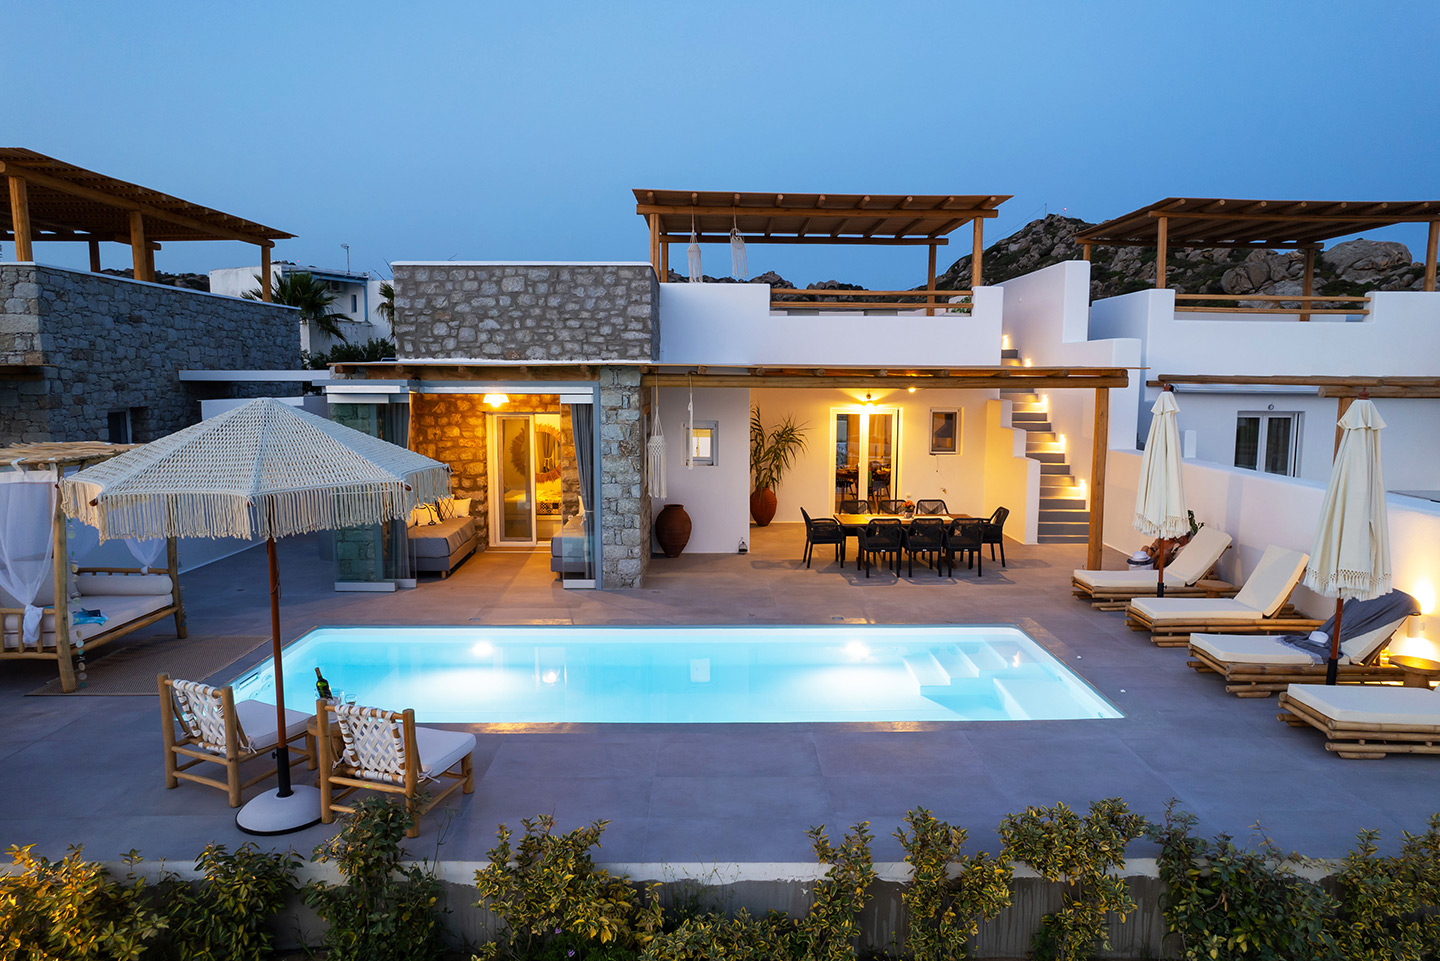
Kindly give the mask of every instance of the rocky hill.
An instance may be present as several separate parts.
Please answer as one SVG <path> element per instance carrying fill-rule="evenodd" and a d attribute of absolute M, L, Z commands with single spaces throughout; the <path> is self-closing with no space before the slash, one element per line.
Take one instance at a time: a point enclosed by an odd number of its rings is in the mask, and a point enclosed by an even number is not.
<path fill-rule="evenodd" d="M 185 273 L 173 274 L 156 270 L 155 277 L 156 283 L 180 288 L 208 292 L 211 288 L 208 274 Z M 102 273 L 118 277 L 129 279 L 133 278 L 133 269 L 103 269 Z"/>

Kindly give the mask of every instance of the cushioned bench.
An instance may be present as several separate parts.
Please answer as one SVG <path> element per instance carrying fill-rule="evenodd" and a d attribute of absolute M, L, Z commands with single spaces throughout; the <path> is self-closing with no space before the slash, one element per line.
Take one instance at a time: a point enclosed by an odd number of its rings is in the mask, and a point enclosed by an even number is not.
<path fill-rule="evenodd" d="M 551 539 L 551 559 L 550 568 L 552 572 L 563 574 L 584 574 L 587 570 L 587 558 L 584 514 L 578 514 L 567 522 Z"/>
<path fill-rule="evenodd" d="M 477 527 L 474 517 L 464 516 L 439 521 L 434 524 L 413 525 L 407 528 L 416 572 L 438 572 L 445 576 L 476 550 L 478 543 Z"/>

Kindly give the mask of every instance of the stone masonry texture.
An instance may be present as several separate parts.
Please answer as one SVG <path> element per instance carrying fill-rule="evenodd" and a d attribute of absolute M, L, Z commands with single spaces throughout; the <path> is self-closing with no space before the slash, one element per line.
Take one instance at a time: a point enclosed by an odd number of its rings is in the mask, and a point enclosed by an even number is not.
<path fill-rule="evenodd" d="M 135 442 L 149 441 L 199 421 L 201 398 L 264 396 L 294 392 L 294 384 L 252 383 L 233 385 L 180 383 L 180 369 L 298 369 L 301 337 L 294 309 L 85 272 L 23 263 L 0 265 L 0 366 L 40 367 L 39 379 L 13 378 L 0 373 L 0 444 L 108 439 L 108 414 L 128 409 Z"/>
<path fill-rule="evenodd" d="M 589 360 L 652 361 L 659 357 L 658 282 L 649 264 L 541 265 L 436 264 L 394 265 L 395 334 L 399 359 Z"/>
<path fill-rule="evenodd" d="M 600 371 L 600 436 L 598 445 L 601 474 L 602 527 L 601 532 L 603 585 L 608 588 L 635 588 L 641 586 L 650 558 L 652 507 L 649 493 L 643 477 L 643 467 L 648 404 L 640 383 L 640 371 L 635 367 L 607 367 Z"/>

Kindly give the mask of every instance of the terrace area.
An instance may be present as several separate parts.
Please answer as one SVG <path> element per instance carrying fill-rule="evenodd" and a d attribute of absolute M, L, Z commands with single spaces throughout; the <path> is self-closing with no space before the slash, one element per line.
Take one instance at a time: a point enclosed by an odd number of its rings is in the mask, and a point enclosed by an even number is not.
<path fill-rule="evenodd" d="M 922 805 L 971 831 L 972 849 L 998 850 L 994 829 L 1003 815 L 1032 804 L 1071 803 L 1118 795 L 1153 819 L 1172 795 L 1199 815 L 1201 832 L 1229 832 L 1244 841 L 1258 821 L 1283 847 L 1322 857 L 1342 856 L 1361 827 L 1377 828 L 1392 849 L 1401 830 L 1419 831 L 1435 806 L 1432 758 L 1399 756 L 1372 762 L 1345 761 L 1327 753 L 1318 734 L 1278 723 L 1272 699 L 1244 700 L 1225 694 L 1220 680 L 1188 670 L 1183 651 L 1158 649 L 1115 614 L 1098 612 L 1069 596 L 1070 571 L 1084 563 L 1085 545 L 1007 545 L 1008 567 L 986 563 L 984 577 L 870 577 L 837 566 L 822 548 L 808 571 L 799 562 L 804 534 L 798 524 L 752 529 L 751 553 L 655 559 L 643 590 L 566 592 L 548 571 L 546 554 L 490 551 L 475 555 L 446 580 L 425 579 L 412 591 L 380 595 L 336 594 L 314 537 L 281 542 L 282 624 L 287 642 L 318 625 L 438 625 L 521 624 L 606 625 L 912 623 L 1017 624 L 1124 712 L 1124 719 L 911 724 L 597 725 L 535 730 L 512 726 L 477 726 L 476 793 L 459 801 L 455 818 L 428 816 L 411 851 L 456 862 L 483 859 L 497 824 L 552 811 L 565 829 L 602 817 L 611 821 L 599 859 L 609 862 L 809 862 L 805 829 L 823 822 L 834 832 L 860 819 L 871 820 L 877 860 L 895 860 L 901 852 L 890 835 L 907 809 Z M 192 785 L 164 790 L 156 696 L 27 696 L 54 678 L 54 664 L 21 664 L 0 671 L 0 696 L 9 735 L 0 746 L 0 839 L 59 856 L 70 843 L 84 843 L 89 857 L 107 859 L 135 847 L 149 858 L 190 859 L 209 841 L 241 841 L 222 793 Z M 264 553 L 250 550 L 182 576 L 191 636 L 249 652 L 210 679 L 225 682 L 265 656 L 268 615 Z M 318 826 L 267 843 L 306 852 L 335 827 Z M 158 626 L 115 643 L 109 658 L 168 635 Z M 1135 844 L 1132 856 L 1152 856 L 1146 844 Z M 95 679 L 106 670 L 102 658 L 90 668 Z M 1111 551 L 1106 567 L 1124 563 Z"/>

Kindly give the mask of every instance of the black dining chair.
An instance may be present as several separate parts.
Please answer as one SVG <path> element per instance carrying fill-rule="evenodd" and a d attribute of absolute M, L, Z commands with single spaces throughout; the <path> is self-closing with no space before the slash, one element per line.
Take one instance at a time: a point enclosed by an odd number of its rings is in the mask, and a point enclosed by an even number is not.
<path fill-rule="evenodd" d="M 915 511 L 917 515 L 944 515 L 949 513 L 944 499 L 918 499 L 916 503 Z"/>
<path fill-rule="evenodd" d="M 845 530 L 834 518 L 812 519 L 802 507 L 801 510 L 806 529 L 806 541 L 803 557 L 806 568 L 810 568 L 814 545 L 834 545 L 836 559 L 843 569 L 846 539 Z"/>
<path fill-rule="evenodd" d="M 859 547 L 863 560 L 867 579 L 869 578 L 871 565 L 875 557 L 891 556 L 891 568 L 898 577 L 900 555 L 903 549 L 904 532 L 900 520 L 893 518 L 878 518 L 870 521 L 861 531 L 859 537 Z"/>
<path fill-rule="evenodd" d="M 985 523 L 984 543 L 991 545 L 992 562 L 995 558 L 995 547 L 999 545 L 1000 560 L 1002 567 L 1006 566 L 1005 561 L 1003 537 L 1003 527 L 1009 513 L 1008 508 L 998 507 Z"/>
<path fill-rule="evenodd" d="M 904 501 L 899 499 L 881 499 L 876 502 L 876 512 L 882 514 L 887 514 L 898 515 L 904 513 Z"/>
<path fill-rule="evenodd" d="M 870 514 L 869 505 L 866 501 L 857 499 L 842 499 L 839 503 L 838 513 L 845 514 Z"/>
<path fill-rule="evenodd" d="M 953 575 L 956 554 L 961 554 L 961 559 L 973 564 L 977 571 L 977 576 L 983 576 L 983 556 L 981 552 L 984 541 L 984 532 L 987 521 L 982 518 L 957 518 L 951 521 L 947 534 L 946 554 Z"/>
<path fill-rule="evenodd" d="M 913 563 L 917 553 L 928 555 L 927 562 L 937 570 L 937 576 L 944 577 L 942 569 L 946 551 L 948 525 L 944 519 L 936 517 L 917 517 L 911 523 L 905 533 L 904 547 L 908 557 L 908 575 L 913 577 Z"/>

